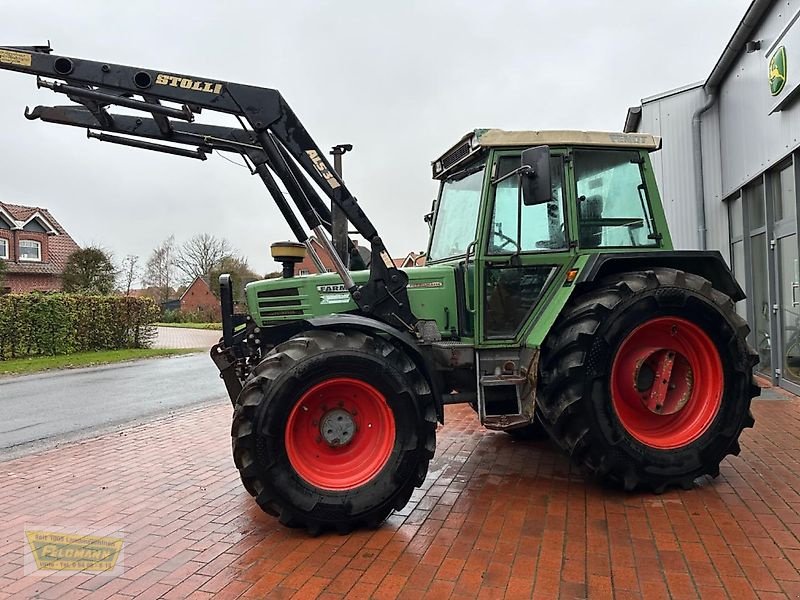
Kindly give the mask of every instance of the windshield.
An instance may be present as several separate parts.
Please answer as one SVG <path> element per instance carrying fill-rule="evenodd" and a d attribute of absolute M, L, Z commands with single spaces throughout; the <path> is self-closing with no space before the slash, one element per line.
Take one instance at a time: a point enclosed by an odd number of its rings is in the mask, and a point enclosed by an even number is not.
<path fill-rule="evenodd" d="M 484 168 L 459 179 L 448 179 L 443 184 L 430 245 L 429 261 L 433 261 L 465 254 L 468 245 L 475 240 L 483 179 Z"/>

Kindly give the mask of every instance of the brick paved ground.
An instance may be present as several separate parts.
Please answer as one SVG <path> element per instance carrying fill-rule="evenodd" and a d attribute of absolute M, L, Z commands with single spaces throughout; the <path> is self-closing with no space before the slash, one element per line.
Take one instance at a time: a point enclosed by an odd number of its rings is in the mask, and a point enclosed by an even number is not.
<path fill-rule="evenodd" d="M 188 348 L 192 348 L 209 349 L 218 342 L 221 336 L 221 331 L 183 328 L 173 327 L 157 327 L 157 335 L 152 347 L 157 348 L 175 348 L 179 349 Z"/>
<path fill-rule="evenodd" d="M 741 456 L 724 461 L 721 477 L 692 491 L 671 491 L 660 496 L 626 494 L 585 482 L 549 444 L 515 443 L 507 435 L 483 431 L 468 407 L 449 407 L 430 475 L 410 506 L 378 530 L 310 538 L 302 532 L 285 528 L 260 512 L 240 485 L 229 455 L 228 423 L 231 409 L 225 403 L 131 429 L 126 435 L 109 435 L 42 454 L 0 463 L 0 597 L 81 598 L 182 598 L 186 597 L 363 598 L 531 597 L 651 598 L 779 598 L 800 596 L 800 400 L 756 401 L 757 429 L 745 432 Z M 123 574 L 113 579 L 81 574 L 40 577 L 23 576 L 23 527 L 27 524 L 123 529 L 127 532 Z"/>

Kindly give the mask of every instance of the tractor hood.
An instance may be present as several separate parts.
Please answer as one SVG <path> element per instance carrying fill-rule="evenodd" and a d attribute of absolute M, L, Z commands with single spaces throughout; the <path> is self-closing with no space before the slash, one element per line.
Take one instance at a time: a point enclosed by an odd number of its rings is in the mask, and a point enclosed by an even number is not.
<path fill-rule="evenodd" d="M 247 284 L 246 289 L 248 311 L 260 326 L 276 325 L 283 322 L 357 310 L 356 306 L 336 273 L 323 274 L 264 280 Z M 408 293 L 412 311 L 420 319 L 435 320 L 441 332 L 448 335 L 456 328 L 457 313 L 455 287 L 455 272 L 453 267 L 448 265 L 438 265 L 402 269 L 409 276 Z M 366 283 L 370 271 L 352 271 L 353 280 L 358 284 Z"/>

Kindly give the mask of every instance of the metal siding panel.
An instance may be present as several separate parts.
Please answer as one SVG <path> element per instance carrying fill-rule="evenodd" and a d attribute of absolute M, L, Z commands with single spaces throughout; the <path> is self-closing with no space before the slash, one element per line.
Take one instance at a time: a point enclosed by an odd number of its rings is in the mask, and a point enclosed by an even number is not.
<path fill-rule="evenodd" d="M 767 50 L 787 24 L 800 9 L 800 0 L 787 0 L 775 4 L 752 37 L 762 42 L 761 50 L 748 54 L 743 51 L 720 86 L 720 138 L 725 159 L 722 165 L 722 194 L 725 198 L 755 177 L 778 162 L 798 146 L 800 127 L 800 102 L 796 101 L 784 111 L 769 115 L 770 111 L 777 101 L 770 94 L 768 79 L 768 63 Z M 799 73 L 790 66 L 787 78 L 797 77 Z M 800 20 L 792 28 L 800 28 Z"/>
<path fill-rule="evenodd" d="M 720 251 L 730 265 L 729 252 L 729 235 L 727 205 L 723 202 L 721 173 L 722 167 L 722 159 L 720 149 L 719 110 L 716 104 L 702 116 L 702 144 L 704 175 L 704 192 L 707 230 L 706 235 L 707 249 L 715 249 Z"/>
<path fill-rule="evenodd" d="M 662 150 L 652 153 L 651 156 L 674 246 L 678 249 L 697 249 L 697 223 L 694 196 L 693 146 L 691 120 L 693 112 L 704 102 L 704 94 L 701 88 L 695 88 L 646 103 L 642 106 L 642 119 L 640 131 L 662 135 Z"/>
<path fill-rule="evenodd" d="M 800 99 L 794 101 L 783 111 L 770 114 L 777 101 L 770 93 L 768 78 L 768 50 L 800 11 L 800 0 L 785 0 L 772 6 L 751 38 L 762 42 L 761 50 L 749 54 L 742 52 L 720 85 L 717 103 L 702 116 L 704 187 L 708 249 L 718 249 L 730 264 L 727 204 L 723 201 L 747 183 L 773 167 L 800 146 Z M 651 155 L 675 248 L 697 248 L 697 224 L 694 206 L 694 188 L 691 115 L 703 102 L 703 92 L 699 89 L 691 89 L 665 97 L 656 97 L 643 103 L 640 131 L 661 135 L 664 149 Z M 789 66 L 787 89 L 795 76 L 800 80 L 800 71 Z M 800 27 L 800 18 L 792 26 L 785 39 L 792 38 Z"/>
<path fill-rule="evenodd" d="M 643 109 L 638 131 L 641 133 L 650 133 L 661 136 L 660 117 L 660 107 L 658 103 Z M 650 156 L 656 178 L 660 185 L 663 168 L 662 151 L 650 152 Z"/>

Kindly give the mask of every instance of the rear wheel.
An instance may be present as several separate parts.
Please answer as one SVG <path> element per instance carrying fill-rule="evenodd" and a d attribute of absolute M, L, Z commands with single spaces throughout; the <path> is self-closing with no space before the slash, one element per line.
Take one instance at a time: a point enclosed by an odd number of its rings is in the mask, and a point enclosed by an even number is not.
<path fill-rule="evenodd" d="M 393 510 L 406 505 L 414 488 L 423 482 L 435 448 L 436 415 L 430 388 L 412 361 L 388 341 L 359 332 L 311 331 L 295 337 L 273 349 L 254 370 L 237 400 L 232 427 L 233 457 L 245 487 L 255 498 L 261 508 L 290 526 L 304 526 L 314 534 L 330 528 L 345 532 L 359 526 L 376 526 Z"/>
<path fill-rule="evenodd" d="M 667 268 L 621 274 L 574 298 L 563 312 L 544 344 L 538 404 L 544 425 L 554 439 L 593 474 L 622 483 L 627 490 L 641 486 L 660 491 L 671 485 L 689 487 L 698 476 L 719 474 L 719 464 L 726 455 L 739 453 L 738 439 L 743 428 L 754 425 L 750 410 L 751 397 L 758 395 L 758 387 L 753 384 L 752 369 L 757 357 L 747 345 L 748 326 L 735 312 L 732 300 L 712 287 L 703 277 Z"/>

